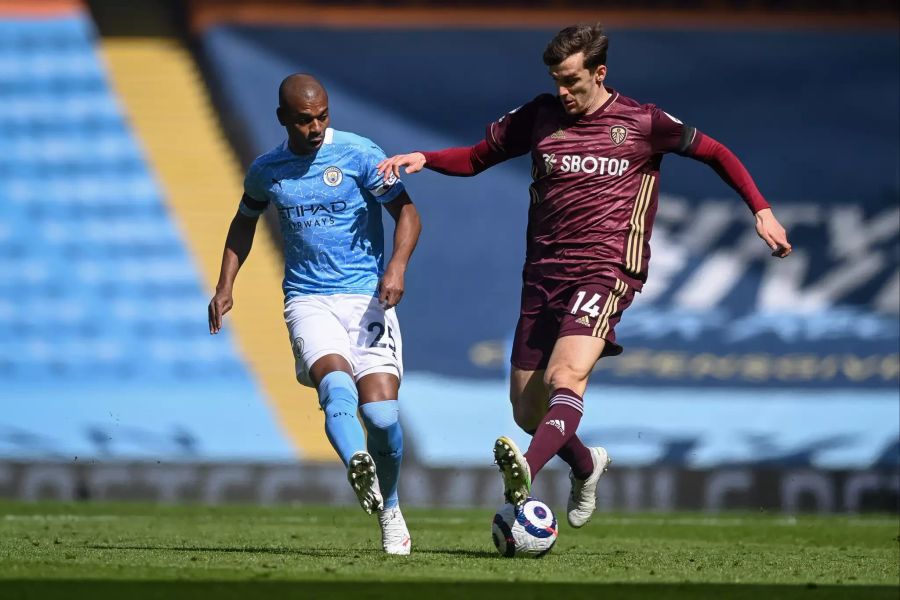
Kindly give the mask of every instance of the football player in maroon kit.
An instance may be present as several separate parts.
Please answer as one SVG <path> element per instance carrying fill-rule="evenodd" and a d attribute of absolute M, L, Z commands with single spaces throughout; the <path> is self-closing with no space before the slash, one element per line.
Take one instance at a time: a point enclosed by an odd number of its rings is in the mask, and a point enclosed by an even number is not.
<path fill-rule="evenodd" d="M 384 173 L 415 173 L 424 167 L 447 175 L 470 176 L 508 159 L 530 153 L 532 161 L 529 216 L 520 315 L 513 342 L 510 396 L 516 424 L 534 436 L 524 456 L 509 437 L 499 437 L 493 450 L 503 476 L 506 501 L 520 505 L 530 493 L 532 479 L 555 453 L 570 465 L 571 492 L 567 508 L 569 525 L 580 528 L 590 519 L 595 507 L 597 482 L 610 461 L 605 448 L 587 448 L 575 434 L 583 412 L 583 397 L 590 374 L 599 358 L 620 354 L 623 348 L 616 343 L 615 326 L 645 282 L 650 254 L 649 241 L 657 208 L 660 163 L 665 153 L 674 153 L 707 163 L 741 196 L 755 216 L 757 232 L 776 257 L 784 258 L 792 251 L 785 232 L 741 162 L 725 146 L 650 104 L 642 104 L 605 85 L 608 40 L 599 24 L 571 26 L 560 31 L 548 45 L 542 57 L 554 81 L 557 95 L 543 94 L 488 125 L 485 139 L 473 146 L 398 155 L 381 162 L 378 168 Z"/>

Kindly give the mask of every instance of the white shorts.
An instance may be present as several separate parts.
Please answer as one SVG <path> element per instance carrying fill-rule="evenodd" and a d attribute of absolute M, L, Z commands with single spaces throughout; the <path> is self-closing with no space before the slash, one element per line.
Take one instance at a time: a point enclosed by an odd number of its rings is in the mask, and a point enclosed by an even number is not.
<path fill-rule="evenodd" d="M 345 358 L 351 366 L 355 381 L 373 373 L 391 373 L 402 379 L 402 343 L 398 320 L 394 308 L 384 310 L 377 297 L 355 294 L 336 294 L 332 295 L 308 295 L 295 297 L 288 300 L 285 306 L 284 315 L 294 354 L 297 380 L 303 385 L 314 387 L 309 375 L 309 369 L 317 360 L 328 354 L 337 354 Z"/>

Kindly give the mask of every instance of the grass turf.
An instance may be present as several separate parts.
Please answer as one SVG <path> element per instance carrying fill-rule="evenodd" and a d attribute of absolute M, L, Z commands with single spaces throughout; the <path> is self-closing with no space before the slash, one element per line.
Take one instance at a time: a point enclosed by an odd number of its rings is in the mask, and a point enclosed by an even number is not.
<path fill-rule="evenodd" d="M 357 509 L 322 507 L 166 507 L 131 504 L 38 504 L 0 503 L 0 598 L 225 598 L 422 598 L 426 600 L 445 598 L 598 598 L 598 591 L 617 597 L 693 598 L 792 597 L 815 598 L 898 598 L 900 554 L 897 517 L 790 517 L 740 514 L 706 515 L 597 514 L 590 525 L 576 532 L 563 524 L 555 551 L 541 560 L 499 558 L 490 541 L 490 510 L 405 510 L 413 541 L 412 557 L 386 557 L 381 551 L 377 522 Z"/>

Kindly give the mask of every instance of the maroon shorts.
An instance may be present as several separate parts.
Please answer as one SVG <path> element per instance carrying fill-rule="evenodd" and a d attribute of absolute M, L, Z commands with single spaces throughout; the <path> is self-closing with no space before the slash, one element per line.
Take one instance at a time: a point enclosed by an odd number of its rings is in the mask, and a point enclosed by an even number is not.
<path fill-rule="evenodd" d="M 525 370 L 540 370 L 546 368 L 557 339 L 564 336 L 577 335 L 600 337 L 607 341 L 601 356 L 613 356 L 622 353 L 622 347 L 615 342 L 615 326 L 634 298 L 634 290 L 624 282 L 613 277 L 583 281 L 563 281 L 543 280 L 540 284 L 524 285 L 522 291 L 521 309 L 512 348 L 511 362 L 514 367 Z"/>

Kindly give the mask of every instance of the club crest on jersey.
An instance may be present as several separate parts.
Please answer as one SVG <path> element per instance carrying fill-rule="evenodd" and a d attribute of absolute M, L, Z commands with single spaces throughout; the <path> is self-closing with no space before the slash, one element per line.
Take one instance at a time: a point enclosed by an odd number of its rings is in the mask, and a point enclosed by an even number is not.
<path fill-rule="evenodd" d="M 627 130 L 624 126 L 616 125 L 610 128 L 610 135 L 611 139 L 616 146 L 621 145 L 625 140 L 627 136 Z"/>
<path fill-rule="evenodd" d="M 331 187 L 336 187 L 342 182 L 343 176 L 341 169 L 335 166 L 331 166 L 324 171 L 323 178 L 325 184 Z"/>
<path fill-rule="evenodd" d="M 304 346 L 304 341 L 302 337 L 296 337 L 293 342 L 292 347 L 295 358 L 302 359 L 303 350 Z"/>

